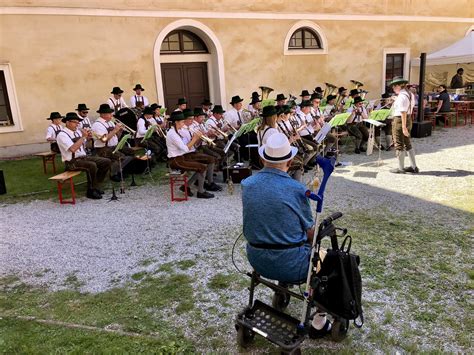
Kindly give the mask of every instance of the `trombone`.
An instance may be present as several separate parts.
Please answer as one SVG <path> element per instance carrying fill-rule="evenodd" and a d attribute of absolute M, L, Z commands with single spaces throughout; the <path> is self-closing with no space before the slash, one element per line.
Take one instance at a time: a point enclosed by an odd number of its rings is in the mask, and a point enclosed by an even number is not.
<path fill-rule="evenodd" d="M 131 134 L 133 136 L 137 135 L 136 134 L 136 131 L 132 129 L 128 126 L 123 123 L 123 122 L 116 118 L 114 118 L 113 121 L 117 123 L 122 125 L 124 130 Z"/>

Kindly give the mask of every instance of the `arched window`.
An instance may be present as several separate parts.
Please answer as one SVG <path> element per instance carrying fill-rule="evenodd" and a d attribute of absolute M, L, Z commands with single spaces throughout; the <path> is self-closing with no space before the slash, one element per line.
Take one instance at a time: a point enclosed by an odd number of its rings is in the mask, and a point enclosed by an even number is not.
<path fill-rule="evenodd" d="M 160 54 L 183 54 L 208 53 L 208 50 L 204 42 L 197 36 L 191 32 L 182 30 L 170 32 L 163 41 L 161 45 Z"/>
<path fill-rule="evenodd" d="M 305 27 L 297 30 L 292 35 L 289 42 L 288 49 L 292 50 L 307 49 L 322 49 L 321 40 L 316 32 L 309 28 Z"/>

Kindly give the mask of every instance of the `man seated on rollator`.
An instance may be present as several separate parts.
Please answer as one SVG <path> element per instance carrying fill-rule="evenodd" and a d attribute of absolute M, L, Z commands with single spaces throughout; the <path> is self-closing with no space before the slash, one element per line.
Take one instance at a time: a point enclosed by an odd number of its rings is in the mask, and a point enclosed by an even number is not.
<path fill-rule="evenodd" d="M 263 277 L 278 281 L 284 284 L 296 284 L 305 282 L 310 262 L 312 240 L 314 236 L 315 223 L 312 214 L 310 205 L 305 193 L 307 189 L 304 185 L 290 177 L 287 172 L 292 160 L 297 153 L 297 148 L 291 146 L 286 136 L 280 132 L 269 137 L 266 144 L 259 148 L 259 154 L 263 162 L 264 168 L 258 173 L 242 181 L 243 223 L 243 231 L 247 242 L 247 257 L 254 270 Z M 316 313 L 309 331 L 310 338 L 319 338 L 329 333 L 332 326 L 325 313 Z"/>

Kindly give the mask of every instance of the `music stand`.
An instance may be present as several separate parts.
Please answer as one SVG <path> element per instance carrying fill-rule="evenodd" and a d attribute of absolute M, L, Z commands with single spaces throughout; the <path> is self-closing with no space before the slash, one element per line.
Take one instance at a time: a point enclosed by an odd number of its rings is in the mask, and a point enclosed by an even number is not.
<path fill-rule="evenodd" d="M 370 124 L 369 135 L 369 140 L 370 144 L 368 143 L 367 151 L 367 155 L 371 155 L 373 151 L 373 147 L 375 142 L 375 127 L 382 127 L 387 124 L 381 122 L 386 120 L 390 116 L 392 109 L 381 109 L 379 110 L 374 110 L 369 114 L 369 118 L 362 120 Z M 381 154 L 381 142 L 377 147 L 379 151 L 378 154 L 377 166 L 380 166 L 384 164 Z"/>
<path fill-rule="evenodd" d="M 341 113 L 334 116 L 328 123 L 332 126 L 331 127 L 336 129 L 336 153 L 337 151 L 336 157 L 336 161 L 335 166 L 337 167 L 342 165 L 343 164 L 339 162 L 339 140 L 338 133 L 339 127 L 345 125 L 348 119 L 350 118 L 351 114 L 352 113 Z"/>
<path fill-rule="evenodd" d="M 147 130 L 147 131 L 141 141 L 141 143 L 145 143 L 146 145 L 146 152 L 145 152 L 147 167 L 146 169 L 143 173 L 143 175 L 148 174 L 152 181 L 154 182 L 154 180 L 151 173 L 151 167 L 150 165 L 148 151 L 149 151 L 148 140 L 152 138 L 153 134 L 156 130 L 156 125 L 151 125 Z"/>

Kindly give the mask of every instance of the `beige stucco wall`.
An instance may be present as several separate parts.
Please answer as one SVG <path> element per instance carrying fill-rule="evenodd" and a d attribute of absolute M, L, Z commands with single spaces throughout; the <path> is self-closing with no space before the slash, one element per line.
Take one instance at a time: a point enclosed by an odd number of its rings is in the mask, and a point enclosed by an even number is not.
<path fill-rule="evenodd" d="M 44 131 L 48 123 L 45 119 L 51 111 L 59 111 L 64 114 L 74 109 L 79 102 L 85 102 L 95 111 L 100 103 L 106 101 L 112 86 L 118 85 L 126 91 L 124 96 L 128 102 L 132 86 L 139 81 L 146 89 L 145 94 L 153 101 L 157 101 L 153 53 L 155 41 L 160 30 L 178 18 L 111 17 L 33 15 L 0 15 L 0 62 L 10 62 L 12 67 L 24 131 L 15 133 L 0 133 L 0 147 L 44 142 Z M 298 94 L 302 88 L 311 90 L 325 81 L 348 87 L 350 79 L 360 80 L 370 92 L 369 97 L 378 97 L 381 92 L 383 48 L 396 47 L 410 47 L 412 59 L 422 51 L 431 52 L 447 46 L 462 37 L 470 25 L 465 23 L 445 23 L 441 25 L 427 22 L 410 23 L 358 21 L 316 21 L 328 39 L 329 51 L 327 55 L 283 56 L 283 41 L 295 20 L 254 20 L 196 19 L 211 29 L 218 38 L 223 49 L 227 97 L 238 94 L 247 99 L 258 86 L 265 85 L 275 89 L 274 95 L 279 92 Z M 184 1 L 141 1 L 132 2 L 140 8 L 152 3 L 154 7 L 181 9 Z M 234 3 L 242 5 L 242 1 L 220 1 L 208 6 L 222 11 L 231 9 Z M 289 6 L 290 1 L 273 1 L 273 5 L 293 12 L 307 5 Z M 17 1 L 8 2 L 11 6 L 20 4 L 57 5 L 59 1 Z M 389 3 L 382 0 L 383 5 L 376 5 L 369 11 L 385 13 Z M 339 9 L 339 2 L 320 1 L 326 8 Z M 400 1 L 407 6 L 416 7 L 421 1 Z M 455 13 L 438 13 L 438 15 L 467 16 L 459 10 Z M 120 8 L 131 1 L 113 1 Z M 84 2 L 68 1 L 68 6 L 79 5 Z M 458 0 L 453 3 L 466 5 L 471 2 Z M 427 6 L 424 14 L 431 14 L 431 8 Z M 185 2 L 189 4 L 202 4 L 205 2 Z M 249 10 L 251 5 L 241 7 Z"/>
<path fill-rule="evenodd" d="M 257 1 L 241 0 L 128 0 L 66 0 L 1 0 L 0 6 L 38 6 L 57 7 L 86 8 L 90 7 L 106 9 L 119 9 L 195 11 L 254 12 L 262 12 L 315 13 L 374 15 L 402 15 L 472 17 L 474 13 L 474 5 L 472 0 L 359 0 L 355 1 L 341 0 L 313 0 L 309 1 L 293 0 L 261 0 Z"/>

